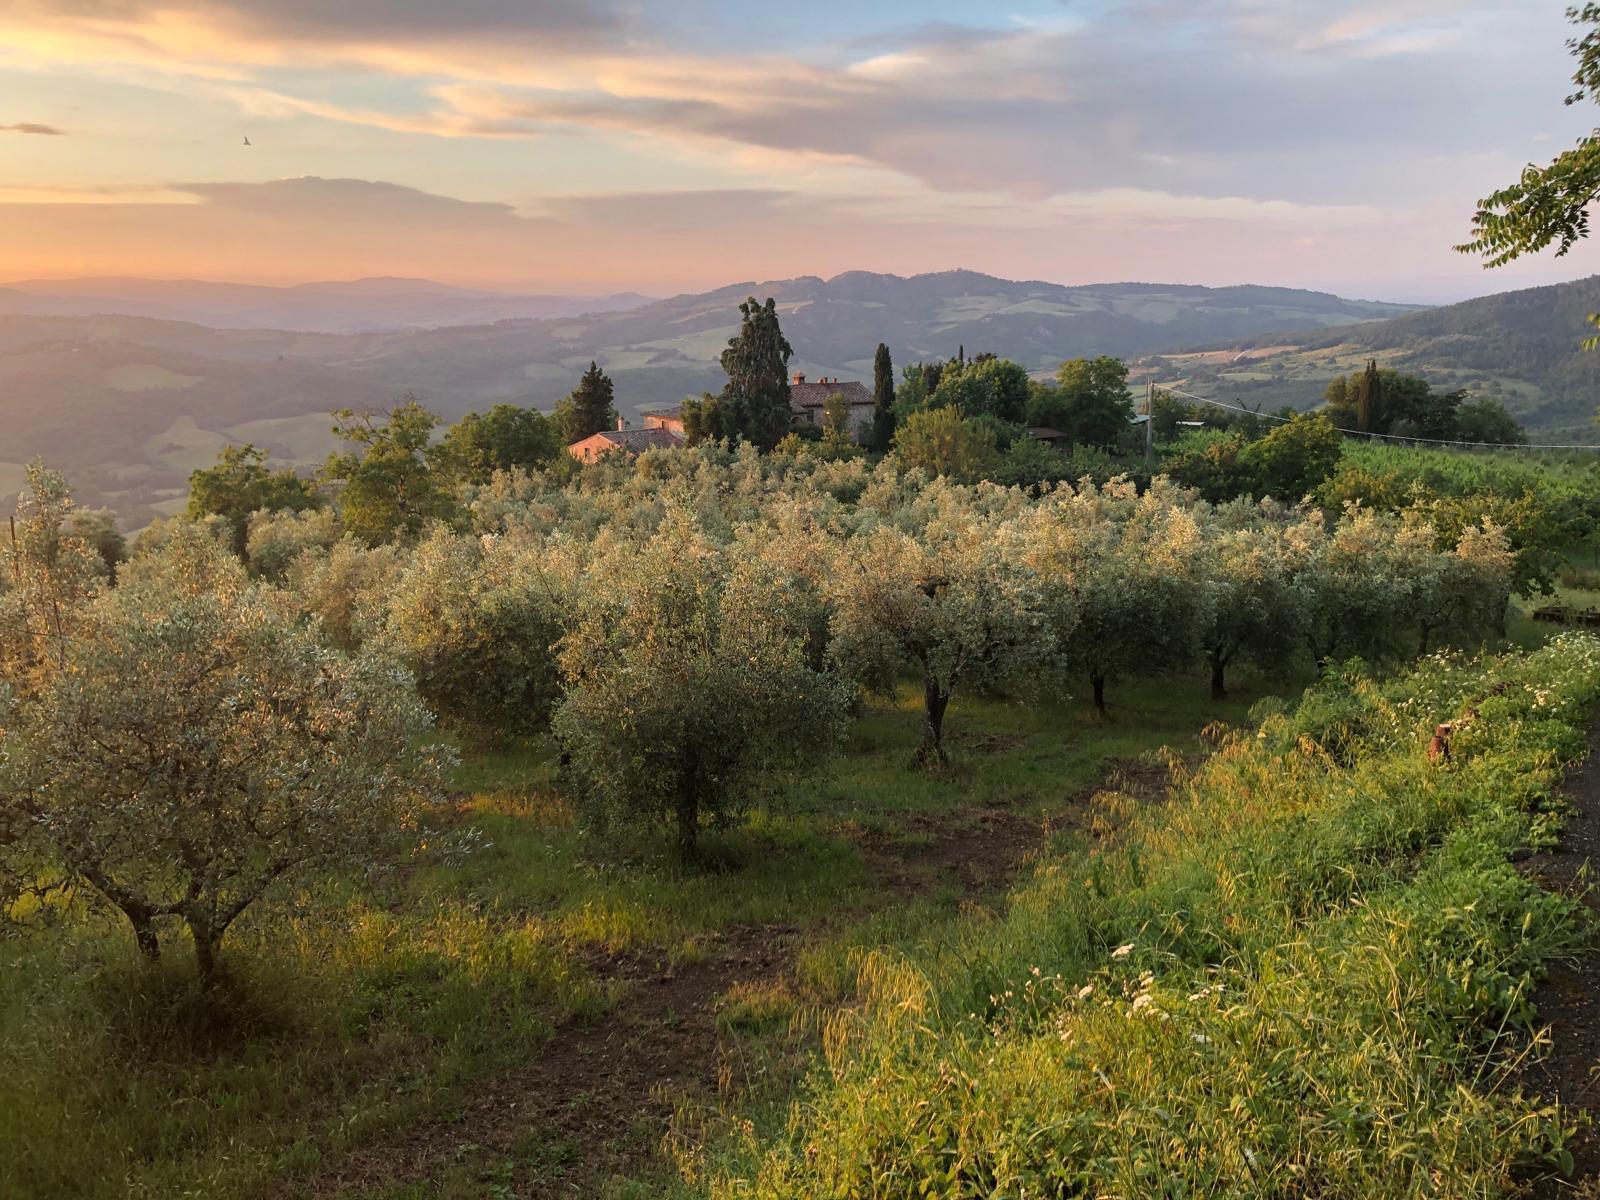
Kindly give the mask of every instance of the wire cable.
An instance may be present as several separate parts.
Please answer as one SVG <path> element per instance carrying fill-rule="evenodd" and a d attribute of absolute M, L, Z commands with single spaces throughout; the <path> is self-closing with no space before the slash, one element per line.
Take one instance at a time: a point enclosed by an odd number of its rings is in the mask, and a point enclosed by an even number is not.
<path fill-rule="evenodd" d="M 1600 444 L 1543 444 L 1480 442 L 1386 434 L 1365 431 L 1334 425 L 1334 430 L 1354 437 L 1411 444 L 1490 449 L 1600 451 Z M 1177 388 L 1156 384 L 1157 389 L 1189 400 L 1271 421 L 1286 423 L 1292 419 L 1193 394 Z"/>

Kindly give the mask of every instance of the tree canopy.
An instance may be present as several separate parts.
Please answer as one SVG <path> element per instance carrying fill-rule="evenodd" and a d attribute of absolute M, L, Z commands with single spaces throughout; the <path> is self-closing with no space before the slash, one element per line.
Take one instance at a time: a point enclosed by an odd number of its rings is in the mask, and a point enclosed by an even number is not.
<path fill-rule="evenodd" d="M 447 486 L 439 452 L 432 447 L 432 433 L 439 419 L 415 400 L 408 400 L 389 412 L 338 410 L 334 432 L 357 448 L 332 454 L 323 468 L 323 478 L 337 486 L 337 503 L 346 529 L 371 544 L 417 535 L 428 521 L 450 516 L 455 505 Z"/>
<path fill-rule="evenodd" d="M 1527 164 L 1518 180 L 1479 201 L 1470 238 L 1456 248 L 1461 252 L 1480 256 L 1488 267 L 1499 266 L 1554 245 L 1558 256 L 1564 255 L 1589 234 L 1589 208 L 1600 195 L 1600 132 L 1597 128 L 1543 167 Z M 1578 63 L 1571 77 L 1576 89 L 1564 100 L 1570 106 L 1589 99 L 1600 103 L 1600 2 L 1568 7 L 1567 18 L 1582 31 L 1566 43 Z"/>
<path fill-rule="evenodd" d="M 770 449 L 788 432 L 793 422 L 787 364 L 793 352 L 780 327 L 775 302 L 771 297 L 762 305 L 752 297 L 740 305 L 741 328 L 730 340 L 720 359 L 728 380 L 722 397 L 729 406 L 723 436 L 739 435 L 763 449 Z"/>
<path fill-rule="evenodd" d="M 895 426 L 895 391 L 892 361 L 889 348 L 885 343 L 879 343 L 874 358 L 874 404 L 870 442 L 871 448 L 880 452 L 888 451 L 893 441 Z"/>
<path fill-rule="evenodd" d="M 1121 360 L 1106 356 L 1091 359 L 1081 358 L 1064 361 L 1058 368 L 1056 386 L 1036 390 L 1026 416 L 1029 424 L 1057 428 L 1075 444 L 1114 449 L 1125 435 L 1134 414 L 1131 394 L 1126 384 L 1127 367 Z"/>
<path fill-rule="evenodd" d="M 1423 377 L 1380 366 L 1371 359 L 1363 371 L 1333 378 L 1324 394 L 1326 415 L 1338 427 L 1379 434 L 1446 441 L 1460 440 L 1514 443 L 1526 441 L 1526 436 L 1500 402 L 1488 396 L 1469 399 L 1466 390 L 1437 393 Z"/>
<path fill-rule="evenodd" d="M 300 476 L 291 468 L 269 469 L 267 451 L 248 443 L 223 447 L 215 465 L 191 472 L 187 513 L 192 519 L 214 514 L 226 518 L 232 530 L 236 549 L 243 550 L 248 518 L 258 510 L 303 510 L 321 504 L 313 481 Z"/>
<path fill-rule="evenodd" d="M 582 440 L 596 433 L 616 428 L 618 416 L 615 406 L 613 380 L 592 360 L 573 392 L 558 404 L 552 416 L 560 440 L 567 444 Z"/>
<path fill-rule="evenodd" d="M 561 452 L 563 431 L 557 423 L 535 409 L 499 403 L 483 414 L 469 413 L 445 431 L 439 447 L 439 457 L 444 468 L 460 481 L 477 484 L 485 483 L 498 470 L 530 469 L 549 463 Z"/>
<path fill-rule="evenodd" d="M 24 685 L 0 729 L 0 848 L 13 880 L 33 878 L 33 887 L 67 892 L 126 917 L 145 956 L 160 954 L 162 924 L 172 919 L 186 926 L 204 982 L 217 970 L 217 951 L 234 921 L 280 880 L 314 865 L 368 865 L 437 798 L 441 760 L 422 744 L 429 722 L 404 673 L 371 655 L 351 659 L 330 650 L 267 587 L 249 580 L 241 564 L 198 526 L 188 526 L 144 560 L 115 589 L 66 586 L 30 590 L 20 601 L 51 632 L 52 652 L 37 673 L 0 670 L 0 684 Z M 28 575 L 43 572 L 63 541 L 59 506 L 46 500 L 31 518 L 41 533 L 20 551 Z M 48 497 L 54 481 L 36 480 Z"/>

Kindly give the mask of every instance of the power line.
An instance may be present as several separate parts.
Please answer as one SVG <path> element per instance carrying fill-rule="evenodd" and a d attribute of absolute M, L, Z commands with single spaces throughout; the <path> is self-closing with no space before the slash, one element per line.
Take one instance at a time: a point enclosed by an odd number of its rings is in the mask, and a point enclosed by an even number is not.
<path fill-rule="evenodd" d="M 1336 431 L 1355 437 L 1414 444 L 1496 449 L 1600 451 L 1600 444 L 1545 444 L 1478 442 L 1449 439 L 1416 437 L 1371 432 L 1334 425 Z M 1201 403 L 1267 420 L 1285 423 L 1293 419 L 1256 411 L 1240 406 L 1193 394 L 1171 386 L 1161 388 L 1170 394 Z"/>

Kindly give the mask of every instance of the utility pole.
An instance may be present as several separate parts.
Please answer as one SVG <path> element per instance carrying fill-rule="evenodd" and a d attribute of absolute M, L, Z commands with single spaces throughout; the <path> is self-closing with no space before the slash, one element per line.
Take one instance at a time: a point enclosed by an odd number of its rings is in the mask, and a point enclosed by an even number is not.
<path fill-rule="evenodd" d="M 1153 379 L 1147 381 L 1147 386 L 1145 410 L 1146 419 L 1145 424 L 1145 455 L 1146 465 L 1153 467 L 1154 463 L 1153 436 L 1153 407 L 1155 387 Z"/>

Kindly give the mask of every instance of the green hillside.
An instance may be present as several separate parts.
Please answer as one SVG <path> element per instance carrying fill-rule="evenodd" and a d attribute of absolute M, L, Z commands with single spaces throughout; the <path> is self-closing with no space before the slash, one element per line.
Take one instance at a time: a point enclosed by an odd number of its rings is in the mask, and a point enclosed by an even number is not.
<path fill-rule="evenodd" d="M 1425 376 L 1438 387 L 1496 396 L 1528 429 L 1545 437 L 1596 441 L 1593 416 L 1600 403 L 1600 355 L 1583 352 L 1582 341 L 1594 331 L 1585 318 L 1600 309 L 1600 275 L 1564 284 L 1504 293 L 1337 330 L 1242 339 L 1216 349 L 1147 357 L 1138 364 L 1138 377 L 1187 386 L 1198 393 L 1270 409 L 1286 404 L 1303 409 L 1317 404 L 1330 378 L 1359 368 L 1371 357 L 1382 365 Z"/>

